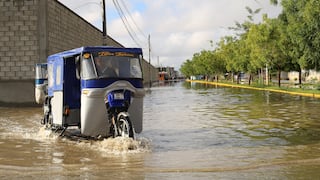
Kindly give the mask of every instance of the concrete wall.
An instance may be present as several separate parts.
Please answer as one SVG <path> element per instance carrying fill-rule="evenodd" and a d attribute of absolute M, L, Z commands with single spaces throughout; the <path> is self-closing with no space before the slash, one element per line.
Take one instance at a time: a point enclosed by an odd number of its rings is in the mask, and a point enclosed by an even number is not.
<path fill-rule="evenodd" d="M 93 26 L 85 20 L 60 3 L 56 0 L 0 0 L 0 104 L 30 103 L 34 104 L 34 64 L 41 62 L 45 62 L 48 55 L 61 51 L 75 48 L 83 46 L 102 45 L 102 32 Z M 107 45 L 121 47 L 123 46 L 109 36 L 107 39 Z M 144 72 L 144 79 L 149 80 L 148 74 Z M 144 66 L 148 67 L 148 63 L 144 62 Z"/>
<path fill-rule="evenodd" d="M 0 0 L 0 80 L 27 80 L 31 79 L 35 75 L 32 71 L 34 65 L 37 59 L 39 59 L 38 31 L 38 1 L 16 1 Z"/>
<path fill-rule="evenodd" d="M 151 83 L 157 81 L 158 81 L 158 71 L 159 73 L 158 69 L 148 63 L 149 62 L 143 61 L 142 66 L 143 72 L 143 76 L 145 87 L 149 87 L 150 83 L 151 81 Z"/>
<path fill-rule="evenodd" d="M 315 70 L 302 70 L 302 81 L 310 83 L 318 83 L 320 80 L 320 72 Z M 288 79 L 293 82 L 297 82 L 299 79 L 299 72 L 295 71 L 292 71 L 288 73 Z"/>
<path fill-rule="evenodd" d="M 24 0 L 26 1 L 18 0 L 0 0 L 0 101 L 7 103 L 15 102 L 19 103 L 30 102 L 33 97 L 33 92 L 34 84 L 32 79 L 34 75 L 33 68 L 35 63 L 39 58 L 39 51 L 38 36 L 39 32 L 38 25 L 38 0 Z"/>

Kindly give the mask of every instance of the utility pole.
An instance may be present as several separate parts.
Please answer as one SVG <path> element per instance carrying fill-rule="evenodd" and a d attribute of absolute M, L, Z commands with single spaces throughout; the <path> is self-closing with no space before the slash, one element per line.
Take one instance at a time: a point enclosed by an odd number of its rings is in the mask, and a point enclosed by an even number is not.
<path fill-rule="evenodd" d="M 149 57 L 149 87 L 151 88 L 152 81 L 151 74 L 151 56 L 150 58 L 151 54 L 150 39 L 150 33 L 148 36 L 148 43 Z"/>
<path fill-rule="evenodd" d="M 157 56 L 157 66 L 160 67 L 159 60 L 159 56 Z"/>
<path fill-rule="evenodd" d="M 106 19 L 106 5 L 105 0 L 102 0 L 103 8 L 103 16 L 102 20 L 103 19 L 102 23 L 103 31 L 103 41 L 102 45 L 106 46 L 107 44 L 107 34 Z"/>
<path fill-rule="evenodd" d="M 152 84 L 151 69 L 151 56 L 150 58 L 151 54 L 150 39 L 150 33 L 148 36 L 148 42 L 149 56 L 149 82 L 150 80 L 149 85 L 150 89 Z"/>

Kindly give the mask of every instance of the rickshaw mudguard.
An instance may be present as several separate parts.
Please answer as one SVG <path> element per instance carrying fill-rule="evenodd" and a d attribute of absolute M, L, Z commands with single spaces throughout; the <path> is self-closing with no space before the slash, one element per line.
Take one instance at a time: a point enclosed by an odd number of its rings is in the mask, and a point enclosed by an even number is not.
<path fill-rule="evenodd" d="M 100 136 L 98 135 L 106 136 L 109 132 L 108 133 L 109 128 L 108 115 L 104 102 L 104 97 L 110 92 L 116 90 L 123 89 L 128 90 L 132 92 L 132 101 L 128 111 L 130 115 L 130 119 L 134 127 L 136 133 L 140 133 L 142 131 L 143 113 L 143 98 L 145 94 L 144 88 L 137 88 L 133 86 L 130 82 L 123 80 L 119 80 L 121 81 L 116 81 L 106 87 L 100 88 L 83 88 L 81 92 L 81 134 L 88 136 Z"/>

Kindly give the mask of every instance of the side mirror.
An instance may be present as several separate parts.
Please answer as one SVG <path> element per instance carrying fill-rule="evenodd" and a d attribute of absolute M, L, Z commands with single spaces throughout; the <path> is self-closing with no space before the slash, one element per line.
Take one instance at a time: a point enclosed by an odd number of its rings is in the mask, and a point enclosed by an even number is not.
<path fill-rule="evenodd" d="M 76 56 L 75 59 L 76 74 L 76 77 L 79 81 L 81 77 L 80 76 L 80 56 Z"/>

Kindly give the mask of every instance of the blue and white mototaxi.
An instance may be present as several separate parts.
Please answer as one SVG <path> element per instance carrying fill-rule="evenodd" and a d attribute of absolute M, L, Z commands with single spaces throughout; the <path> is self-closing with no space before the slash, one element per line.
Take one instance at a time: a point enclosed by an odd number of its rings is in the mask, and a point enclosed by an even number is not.
<path fill-rule="evenodd" d="M 62 136 L 69 127 L 78 127 L 79 130 L 77 135 L 84 137 L 113 137 L 120 136 L 134 138 L 134 134 L 142 132 L 143 99 L 145 92 L 143 85 L 142 66 L 142 48 L 121 48 L 100 46 L 98 47 L 83 47 L 62 52 L 48 56 L 47 63 L 36 64 L 36 78 L 35 95 L 37 103 L 43 103 L 44 111 L 44 116 L 41 122 L 48 128 L 55 131 L 60 131 Z"/>

